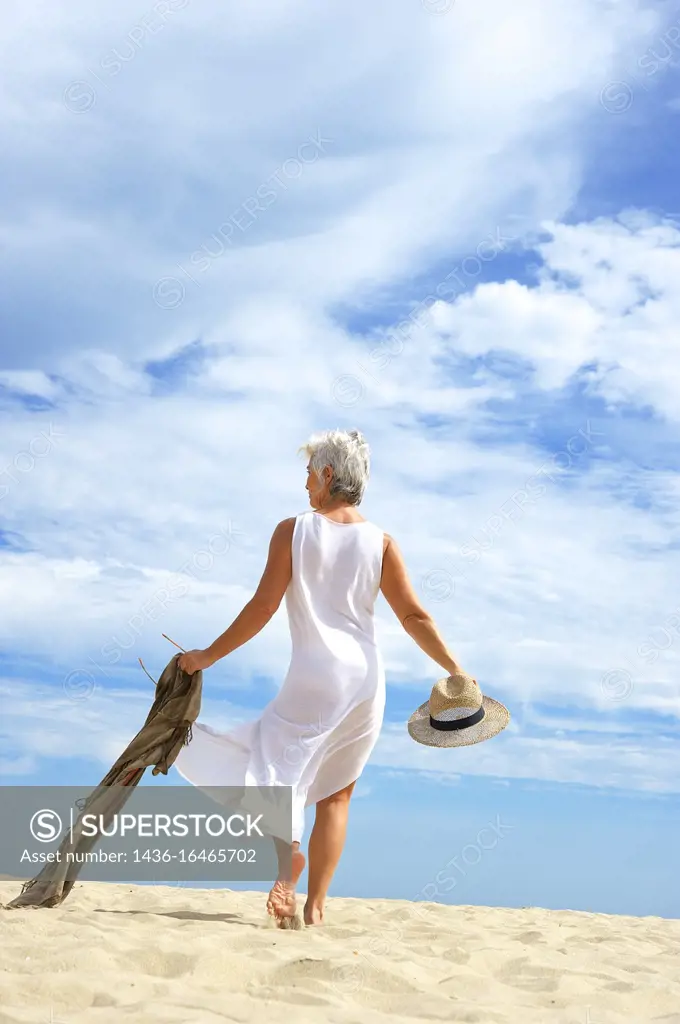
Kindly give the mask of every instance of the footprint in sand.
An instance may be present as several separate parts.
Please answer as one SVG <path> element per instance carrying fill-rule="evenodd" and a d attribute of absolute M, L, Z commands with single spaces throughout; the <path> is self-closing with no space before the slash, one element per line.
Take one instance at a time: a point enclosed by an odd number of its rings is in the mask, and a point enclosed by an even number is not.
<path fill-rule="evenodd" d="M 603 985 L 602 988 L 609 991 L 620 992 L 629 992 L 635 990 L 635 985 L 625 982 L 614 980 Z"/>
<path fill-rule="evenodd" d="M 462 947 L 450 947 L 441 954 L 441 958 L 442 962 L 447 964 L 451 963 L 459 965 L 465 965 L 471 960 L 471 953 Z"/>
<path fill-rule="evenodd" d="M 157 950 L 150 951 L 147 947 L 134 952 L 126 952 L 126 963 L 134 962 L 139 971 L 156 977 L 173 978 L 192 972 L 198 961 L 199 957 Z"/>
<path fill-rule="evenodd" d="M 300 1006 L 331 1006 L 331 1001 L 320 996 L 305 992 L 297 988 L 293 991 L 279 988 L 264 987 L 258 985 L 251 990 L 250 995 L 261 999 L 292 1004 Z"/>
<path fill-rule="evenodd" d="M 96 992 L 93 997 L 91 1006 L 94 1008 L 97 1007 L 112 1007 L 117 1005 L 117 1000 L 105 992 Z"/>
<path fill-rule="evenodd" d="M 507 962 L 495 975 L 497 979 L 506 985 L 530 992 L 554 992 L 559 988 L 562 972 L 553 968 L 543 967 L 530 963 L 529 957 L 522 957 Z"/>
<path fill-rule="evenodd" d="M 544 935 L 539 931 L 534 931 L 529 931 L 523 932 L 515 937 L 515 940 L 525 945 L 532 945 L 540 943 L 545 944 Z"/>

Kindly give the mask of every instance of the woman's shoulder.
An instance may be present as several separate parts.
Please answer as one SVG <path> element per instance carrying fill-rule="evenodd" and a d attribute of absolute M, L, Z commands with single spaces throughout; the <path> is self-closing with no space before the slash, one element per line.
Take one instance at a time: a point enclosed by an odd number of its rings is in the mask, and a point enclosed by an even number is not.
<path fill-rule="evenodd" d="M 296 524 L 297 516 L 293 516 L 280 521 L 275 528 L 272 536 L 272 540 L 286 540 L 291 538 Z"/>

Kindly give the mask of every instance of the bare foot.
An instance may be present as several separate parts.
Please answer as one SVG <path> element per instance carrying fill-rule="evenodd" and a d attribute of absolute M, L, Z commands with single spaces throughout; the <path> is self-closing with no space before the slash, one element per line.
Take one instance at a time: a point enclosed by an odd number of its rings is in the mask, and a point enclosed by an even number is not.
<path fill-rule="evenodd" d="M 317 905 L 313 905 L 307 902 L 304 909 L 304 922 L 306 926 L 317 925 L 321 925 L 323 922 L 323 908 Z"/>
<path fill-rule="evenodd" d="M 278 879 L 270 891 L 267 903 L 267 912 L 275 918 L 278 927 L 285 929 L 295 929 L 300 927 L 299 917 L 297 916 L 296 885 L 305 867 L 305 857 L 301 852 L 297 851 L 292 854 L 291 871 L 291 880 Z"/>

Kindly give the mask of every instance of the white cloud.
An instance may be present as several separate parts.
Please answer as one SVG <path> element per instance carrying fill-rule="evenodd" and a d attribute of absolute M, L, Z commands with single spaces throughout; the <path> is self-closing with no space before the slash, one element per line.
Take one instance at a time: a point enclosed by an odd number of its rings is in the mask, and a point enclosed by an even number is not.
<path fill-rule="evenodd" d="M 0 138 L 13 176 L 13 214 L 0 222 L 0 240 L 14 255 L 6 268 L 14 368 L 42 367 L 46 353 L 102 346 L 129 355 L 162 350 L 182 339 L 213 331 L 228 309 L 267 305 L 278 296 L 317 313 L 405 282 L 431 260 L 473 248 L 511 212 L 531 227 L 542 217 L 561 215 L 579 183 L 581 155 L 574 125 L 599 107 L 599 92 L 632 45 L 639 49 L 661 21 L 630 0 L 612 10 L 593 0 L 579 0 L 566 8 L 524 0 L 509 8 L 498 0 L 482 8 L 460 7 L 447 18 L 432 18 L 411 0 L 391 0 L 334 9 L 304 1 L 295 6 L 275 0 L 258 5 L 257 19 L 241 9 L 227 17 L 219 4 L 186 4 L 139 37 L 140 8 L 130 0 L 95 16 L 82 0 L 66 14 L 55 9 L 38 25 L 15 13 L 5 27 L 3 65 L 14 88 Z M 239 222 L 226 252 L 190 281 L 177 269 L 235 213 Z M 187 289 L 178 309 L 159 309 L 151 299 L 154 281 L 174 274 Z M 317 131 L 331 140 L 319 159 L 296 169 L 299 148 Z M 243 205 L 263 185 L 275 193 L 244 219 Z M 40 303 L 30 302 L 37 286 Z"/>
<path fill-rule="evenodd" d="M 664 221 L 640 211 L 629 211 L 614 222 L 608 218 L 578 225 L 544 224 L 552 239 L 536 246 L 545 262 L 538 288 L 530 288 L 514 282 L 483 285 L 454 304 L 438 302 L 431 312 L 440 336 L 456 351 L 475 356 L 504 350 L 529 361 L 535 373 L 536 386 L 546 389 L 560 388 L 591 363 L 596 365 L 587 378 L 593 391 L 614 404 L 622 402 L 648 406 L 671 419 L 677 418 L 678 359 L 675 326 L 680 310 L 680 299 L 675 285 L 680 271 L 680 231 L 673 221 Z"/>
<path fill-rule="evenodd" d="M 515 780 L 540 779 L 550 782 L 602 787 L 606 789 L 635 790 L 663 793 L 680 793 L 680 760 L 673 737 L 658 738 L 647 747 L 642 746 L 639 739 L 612 738 L 588 742 L 561 736 L 524 736 L 516 734 L 501 740 L 496 738 L 476 746 L 441 750 L 415 744 L 408 736 L 403 726 L 389 726 L 384 729 L 371 761 L 377 767 L 398 767 L 445 774 L 445 763 L 452 773 Z"/>

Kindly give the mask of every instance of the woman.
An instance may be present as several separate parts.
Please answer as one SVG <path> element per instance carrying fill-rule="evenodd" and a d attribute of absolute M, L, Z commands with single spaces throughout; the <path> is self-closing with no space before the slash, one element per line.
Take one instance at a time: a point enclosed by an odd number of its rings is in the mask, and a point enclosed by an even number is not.
<path fill-rule="evenodd" d="M 396 542 L 357 512 L 369 477 L 369 447 L 360 432 L 335 430 L 315 435 L 301 448 L 308 456 L 306 488 L 311 509 L 279 523 L 271 539 L 267 564 L 255 594 L 228 629 L 205 650 L 193 650 L 180 657 L 180 666 L 189 673 L 205 669 L 254 637 L 271 620 L 285 594 L 292 644 L 291 661 L 281 689 L 256 721 L 225 734 L 195 723 L 192 739 L 174 762 L 181 774 L 196 785 L 291 785 L 293 798 L 293 850 L 278 843 L 280 870 L 266 905 L 281 927 L 296 926 L 295 886 L 306 864 L 301 849 L 305 805 L 316 804 L 315 821 L 309 842 L 308 896 L 304 909 L 305 925 L 322 923 L 326 895 L 344 845 L 350 796 L 377 740 L 382 723 L 385 699 L 385 673 L 374 630 L 374 604 L 380 590 L 404 627 L 417 644 L 450 675 L 460 670 L 414 592 Z"/>

